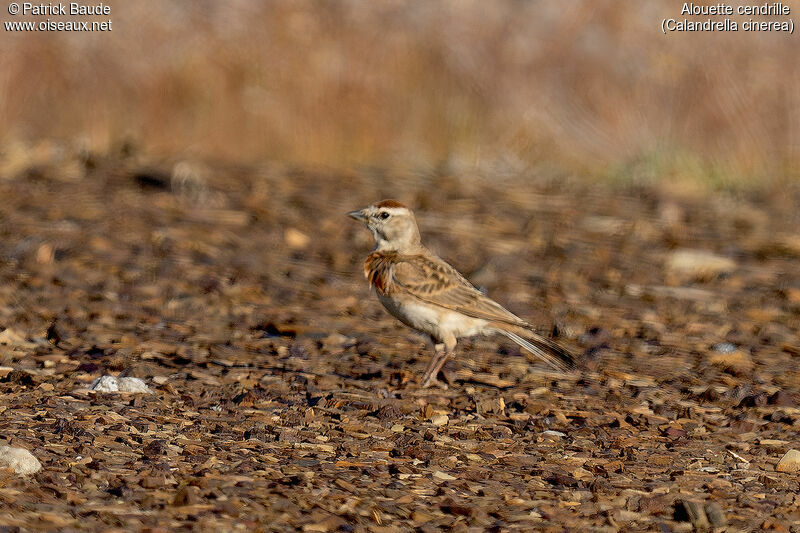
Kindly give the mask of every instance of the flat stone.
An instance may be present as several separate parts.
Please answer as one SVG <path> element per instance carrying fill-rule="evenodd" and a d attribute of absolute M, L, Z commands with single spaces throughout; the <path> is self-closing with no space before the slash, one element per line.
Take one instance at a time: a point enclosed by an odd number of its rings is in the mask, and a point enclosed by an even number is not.
<path fill-rule="evenodd" d="M 779 472 L 790 473 L 796 472 L 800 470 L 800 451 L 791 448 L 781 459 L 774 469 Z"/>
<path fill-rule="evenodd" d="M 785 446 L 790 443 L 784 440 L 772 439 L 760 439 L 758 444 L 762 446 L 773 447 L 780 447 Z"/>

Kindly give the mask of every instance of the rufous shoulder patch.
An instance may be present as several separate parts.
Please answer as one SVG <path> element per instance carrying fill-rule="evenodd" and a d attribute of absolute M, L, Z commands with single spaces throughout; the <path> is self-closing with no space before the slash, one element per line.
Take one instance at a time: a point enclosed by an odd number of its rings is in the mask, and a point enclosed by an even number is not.
<path fill-rule="evenodd" d="M 386 295 L 391 294 L 394 288 L 393 283 L 393 271 L 395 254 L 387 254 L 380 252 L 373 252 L 367 258 L 364 265 L 365 274 L 370 284 L 379 294 Z"/>

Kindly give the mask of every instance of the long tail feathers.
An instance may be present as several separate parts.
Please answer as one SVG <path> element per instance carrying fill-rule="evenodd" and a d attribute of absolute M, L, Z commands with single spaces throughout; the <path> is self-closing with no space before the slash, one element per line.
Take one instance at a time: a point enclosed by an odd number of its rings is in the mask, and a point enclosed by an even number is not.
<path fill-rule="evenodd" d="M 515 342 L 523 348 L 541 359 L 556 370 L 566 372 L 573 370 L 575 366 L 574 356 L 568 351 L 556 343 L 531 331 L 525 330 L 524 334 L 528 339 L 524 338 L 513 331 L 498 328 L 497 331 Z"/>

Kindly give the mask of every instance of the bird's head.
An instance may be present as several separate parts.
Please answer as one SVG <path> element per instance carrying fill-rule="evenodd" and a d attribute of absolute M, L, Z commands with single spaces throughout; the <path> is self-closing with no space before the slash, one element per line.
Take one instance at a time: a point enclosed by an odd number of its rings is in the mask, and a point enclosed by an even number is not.
<path fill-rule="evenodd" d="M 420 237 L 418 228 L 412 211 L 396 200 L 384 200 L 360 210 L 349 212 L 348 216 L 365 224 L 372 234 L 376 244 L 376 250 L 383 251 L 393 251 L 401 253 L 415 251 L 420 245 Z"/>

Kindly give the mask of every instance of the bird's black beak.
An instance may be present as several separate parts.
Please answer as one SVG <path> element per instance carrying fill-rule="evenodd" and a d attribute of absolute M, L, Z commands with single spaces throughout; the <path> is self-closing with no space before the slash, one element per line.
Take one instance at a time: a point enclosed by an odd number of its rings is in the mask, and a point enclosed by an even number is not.
<path fill-rule="evenodd" d="M 364 214 L 362 210 L 355 210 L 357 211 L 352 211 L 346 214 L 350 217 L 356 220 L 361 222 L 365 222 L 367 218 L 365 214 Z"/>

